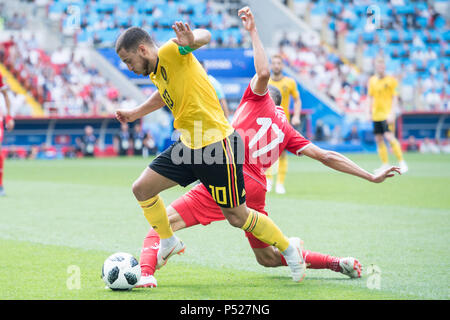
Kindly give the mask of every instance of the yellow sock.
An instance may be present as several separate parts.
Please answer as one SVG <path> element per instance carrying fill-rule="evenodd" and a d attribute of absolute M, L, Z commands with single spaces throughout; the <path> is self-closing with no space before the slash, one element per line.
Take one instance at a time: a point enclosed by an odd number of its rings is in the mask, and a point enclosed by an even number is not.
<path fill-rule="evenodd" d="M 265 215 L 253 210 L 249 210 L 250 212 L 247 220 L 243 226 L 242 229 L 253 234 L 257 238 L 262 241 L 266 243 L 274 246 L 282 252 L 288 248 L 289 244 L 289 240 L 285 237 L 281 231 L 269 217 Z"/>
<path fill-rule="evenodd" d="M 394 154 L 398 160 L 398 161 L 402 161 L 403 159 L 403 155 L 402 151 L 401 146 L 397 139 L 394 139 L 390 141 L 390 143 L 391 147 Z"/>
<path fill-rule="evenodd" d="M 163 200 L 158 195 L 154 197 L 144 201 L 138 201 L 143 211 L 145 217 L 150 224 L 153 229 L 157 232 L 161 239 L 165 239 L 170 238 L 173 234 L 169 221 Z"/>
<path fill-rule="evenodd" d="M 388 151 L 385 143 L 383 142 L 382 142 L 378 144 L 378 153 L 381 160 L 383 164 L 388 164 Z"/>
<path fill-rule="evenodd" d="M 279 184 L 284 185 L 285 179 L 287 173 L 288 165 L 288 158 L 286 153 L 284 151 L 283 153 L 279 159 L 278 170 L 277 180 L 277 184 Z"/>

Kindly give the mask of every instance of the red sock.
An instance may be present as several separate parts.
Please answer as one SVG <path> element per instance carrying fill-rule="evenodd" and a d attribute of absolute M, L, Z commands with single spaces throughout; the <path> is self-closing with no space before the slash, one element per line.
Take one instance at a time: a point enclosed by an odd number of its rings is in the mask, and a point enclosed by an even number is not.
<path fill-rule="evenodd" d="M 157 254 L 159 249 L 160 243 L 160 238 L 158 234 L 152 229 L 151 229 L 144 240 L 143 247 L 140 258 L 141 272 L 143 274 L 150 275 L 154 275 L 155 269 L 157 262 Z"/>
<path fill-rule="evenodd" d="M 4 185 L 3 184 L 3 171 L 4 159 L 1 148 L 0 149 L 0 186 Z"/>
<path fill-rule="evenodd" d="M 307 264 L 308 268 L 315 269 L 329 269 L 340 273 L 339 259 L 338 257 L 334 257 L 330 255 L 327 255 L 315 252 L 312 252 L 308 250 L 303 250 L 302 253 L 303 257 Z M 280 253 L 282 264 L 287 267 L 286 261 L 281 253 Z"/>

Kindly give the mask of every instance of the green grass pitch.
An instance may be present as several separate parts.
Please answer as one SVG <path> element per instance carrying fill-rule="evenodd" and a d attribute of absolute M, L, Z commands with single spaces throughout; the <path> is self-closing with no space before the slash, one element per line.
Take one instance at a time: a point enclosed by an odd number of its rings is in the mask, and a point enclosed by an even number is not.
<path fill-rule="evenodd" d="M 410 172 L 377 185 L 334 171 L 310 159 L 290 156 L 285 195 L 268 194 L 267 207 L 271 217 L 288 236 L 300 236 L 305 242 L 305 248 L 338 256 L 355 256 L 367 268 L 375 264 L 382 273 L 367 275 L 360 279 L 349 279 L 342 275 L 328 270 L 308 270 L 305 279 L 300 285 L 291 281 L 288 268 L 264 268 L 257 264 L 243 232 L 233 228 L 225 222 L 183 230 L 177 234 L 187 244 L 186 254 L 172 258 L 166 266 L 156 274 L 159 287 L 154 289 L 134 289 L 128 292 L 106 291 L 100 278 L 102 263 L 106 257 L 117 251 L 129 252 L 137 257 L 149 226 L 131 192 L 131 185 L 151 160 L 140 158 L 63 160 L 48 161 L 8 160 L 5 165 L 4 185 L 7 196 L 0 199 L 0 299 L 145 299 L 149 300 L 180 299 L 450 299 L 450 258 L 448 246 L 450 242 L 450 156 L 406 154 Z M 350 158 L 369 171 L 379 166 L 377 155 L 350 155 Z M 161 193 L 166 206 L 188 189 L 178 187 Z"/>

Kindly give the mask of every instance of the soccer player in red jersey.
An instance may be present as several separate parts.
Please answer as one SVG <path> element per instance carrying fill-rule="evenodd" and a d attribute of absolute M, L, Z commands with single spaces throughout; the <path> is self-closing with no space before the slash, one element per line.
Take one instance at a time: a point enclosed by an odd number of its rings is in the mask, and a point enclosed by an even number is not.
<path fill-rule="evenodd" d="M 268 62 L 261 42 L 256 31 L 254 18 L 249 8 L 245 7 L 237 13 L 241 18 L 245 29 L 250 32 L 254 51 L 254 59 L 256 74 L 249 84 L 235 113 L 232 125 L 240 134 L 245 144 L 244 180 L 248 207 L 265 214 L 266 179 L 264 171 L 275 163 L 283 151 L 287 150 L 299 156 L 303 154 L 319 161 L 336 170 L 363 178 L 374 183 L 379 183 L 399 172 L 399 168 L 392 167 L 375 176 L 361 168 L 350 160 L 338 153 L 321 149 L 314 145 L 295 130 L 289 123 L 282 107 L 278 106 L 281 101 L 281 92 L 276 88 L 268 85 L 268 80 L 263 82 L 257 80 L 260 73 L 269 72 Z M 199 184 L 168 206 L 167 211 L 172 229 L 176 231 L 199 224 L 206 225 L 212 222 L 225 219 L 216 202 L 203 184 Z M 341 258 L 302 249 L 302 254 L 309 268 L 322 269 L 327 268 L 347 275 L 354 278 L 360 277 L 362 268 L 360 263 L 354 257 Z M 159 246 L 159 236 L 154 230 L 150 230 L 144 241 L 140 259 L 142 275 L 137 287 L 157 287 L 157 282 L 153 275 L 155 271 L 163 266 L 157 259 L 157 253 Z M 245 232 L 259 264 L 268 267 L 288 266 L 279 250 L 257 239 L 251 233 Z"/>
<path fill-rule="evenodd" d="M 7 90 L 7 85 L 3 81 L 2 75 L 0 73 L 0 92 L 2 93 L 5 103 L 6 109 L 6 113 L 4 117 L 2 107 L 0 104 L 0 197 L 5 195 L 3 184 L 3 179 L 4 157 L 2 151 L 2 146 L 4 131 L 4 125 L 9 132 L 14 128 L 14 121 L 11 115 L 11 106 Z"/>

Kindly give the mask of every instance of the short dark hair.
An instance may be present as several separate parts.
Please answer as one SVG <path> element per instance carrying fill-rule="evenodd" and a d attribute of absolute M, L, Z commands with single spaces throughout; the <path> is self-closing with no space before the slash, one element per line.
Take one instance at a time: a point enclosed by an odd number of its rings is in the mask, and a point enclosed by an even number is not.
<path fill-rule="evenodd" d="M 143 29 L 139 27 L 130 27 L 120 34 L 116 41 L 115 45 L 115 49 L 117 53 L 122 49 L 129 51 L 136 51 L 139 45 L 143 43 L 150 45 L 154 45 L 154 42 L 150 35 Z"/>
<path fill-rule="evenodd" d="M 273 101 L 274 101 L 275 105 L 279 106 L 281 103 L 282 98 L 280 90 L 274 86 L 270 85 L 268 86 L 269 92 L 269 94 Z"/>

